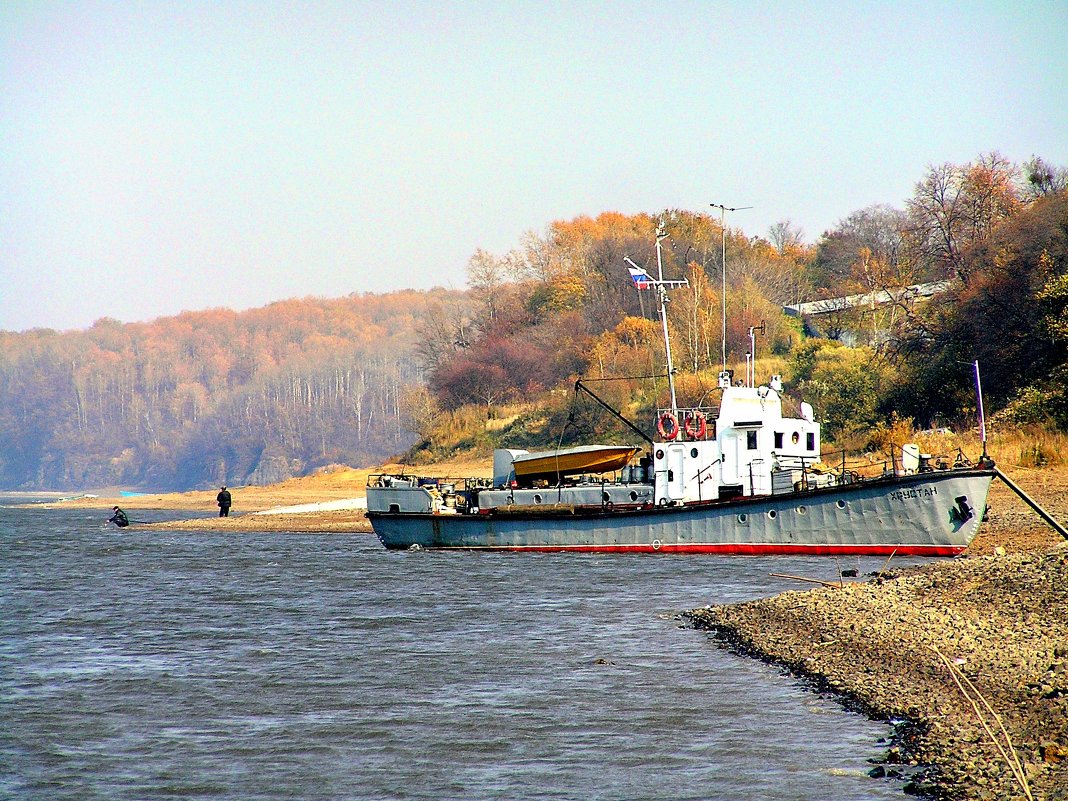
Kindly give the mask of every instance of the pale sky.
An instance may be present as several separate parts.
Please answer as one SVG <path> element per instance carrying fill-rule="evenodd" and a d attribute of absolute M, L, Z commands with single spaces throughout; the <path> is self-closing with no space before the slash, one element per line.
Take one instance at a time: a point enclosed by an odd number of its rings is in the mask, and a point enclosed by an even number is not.
<path fill-rule="evenodd" d="M 555 220 L 609 211 L 654 213 L 667 207 L 710 212 L 709 203 L 754 207 L 727 216 L 728 225 L 762 237 L 776 221 L 790 219 L 812 241 L 852 212 L 879 202 L 900 207 L 930 164 L 967 162 L 992 149 L 1019 163 L 1034 155 L 1068 166 L 1068 5 L 1064 2 L 495 2 L 50 2 L 3 0 L 0 4 L 0 330 L 84 328 L 102 316 L 130 322 L 222 305 L 241 310 L 286 298 L 464 285 L 466 263 L 478 247 L 502 255 Z"/>

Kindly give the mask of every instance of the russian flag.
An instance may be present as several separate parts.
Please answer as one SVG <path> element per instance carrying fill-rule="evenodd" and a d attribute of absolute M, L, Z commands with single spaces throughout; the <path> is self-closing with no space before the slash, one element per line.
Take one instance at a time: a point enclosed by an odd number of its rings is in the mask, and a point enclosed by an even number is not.
<path fill-rule="evenodd" d="M 644 270 L 631 267 L 627 267 L 635 284 L 638 289 L 641 290 L 650 288 L 653 284 L 653 280 Z"/>

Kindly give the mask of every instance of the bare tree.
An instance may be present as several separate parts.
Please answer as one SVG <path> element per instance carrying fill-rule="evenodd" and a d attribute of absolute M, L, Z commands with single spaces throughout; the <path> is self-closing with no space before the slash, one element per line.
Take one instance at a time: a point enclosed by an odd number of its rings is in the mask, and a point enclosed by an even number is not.
<path fill-rule="evenodd" d="M 780 256 L 786 255 L 791 250 L 803 246 L 804 236 L 803 229 L 793 224 L 788 218 L 778 222 L 771 226 L 768 233 L 769 240 Z"/>
<path fill-rule="evenodd" d="M 821 276 L 820 285 L 839 291 L 850 291 L 849 282 L 855 278 L 857 261 L 874 261 L 887 266 L 897 282 L 905 279 L 902 257 L 902 237 L 901 230 L 905 224 L 905 216 L 903 212 L 886 205 L 874 205 L 851 214 L 822 236 L 817 246 L 815 265 Z"/>
<path fill-rule="evenodd" d="M 998 223 L 1014 215 L 1020 204 L 1016 183 L 1020 170 L 997 152 L 982 155 L 974 165 L 967 165 L 962 181 L 966 235 L 969 242 L 980 242 L 987 238 Z"/>
<path fill-rule="evenodd" d="M 963 254 L 968 246 L 985 240 L 997 223 L 1013 215 L 1020 205 L 1015 187 L 1016 167 L 995 152 L 983 156 L 975 163 L 960 165 L 945 164 L 930 168 L 926 177 L 916 185 L 913 196 L 907 203 L 909 221 L 906 230 L 907 242 L 912 258 L 940 277 L 954 275 L 966 281 L 968 276 Z"/>
<path fill-rule="evenodd" d="M 501 293 L 507 279 L 507 266 L 505 261 L 480 248 L 471 257 L 467 266 L 468 285 L 474 291 L 475 299 L 481 310 L 483 326 L 495 319 L 499 310 Z"/>
<path fill-rule="evenodd" d="M 1057 193 L 1068 189 L 1068 168 L 1055 166 L 1035 155 L 1023 165 L 1023 171 L 1026 181 L 1025 192 L 1030 199 L 1036 199 L 1043 196 Z"/>

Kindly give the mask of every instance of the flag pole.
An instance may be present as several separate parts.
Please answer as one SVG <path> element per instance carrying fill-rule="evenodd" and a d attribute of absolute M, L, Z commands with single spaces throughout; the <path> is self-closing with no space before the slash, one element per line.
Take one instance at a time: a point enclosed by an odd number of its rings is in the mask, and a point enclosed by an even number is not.
<path fill-rule="evenodd" d="M 987 436 L 980 375 L 979 360 L 974 360 L 974 371 L 976 388 L 978 420 L 982 445 L 982 458 L 985 462 L 988 458 L 987 451 Z"/>

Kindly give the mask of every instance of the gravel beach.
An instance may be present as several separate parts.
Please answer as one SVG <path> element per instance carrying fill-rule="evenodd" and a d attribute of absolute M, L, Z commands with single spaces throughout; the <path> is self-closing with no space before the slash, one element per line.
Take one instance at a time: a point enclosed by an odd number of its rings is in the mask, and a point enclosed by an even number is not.
<path fill-rule="evenodd" d="M 953 799 L 1010 799 L 1021 798 L 1068 799 L 1068 545 L 996 481 L 988 524 L 964 557 L 896 570 L 844 582 L 844 586 L 793 591 L 759 601 L 694 610 L 687 615 L 695 627 L 709 630 L 721 646 L 780 665 L 874 717 L 900 721 L 885 764 L 873 767 L 873 776 L 901 774 L 904 765 L 930 766 L 910 775 L 907 792 Z M 1036 470 L 1021 483 L 1060 521 L 1068 510 L 1068 476 Z M 1010 748 L 1001 732 L 998 719 L 1007 731 Z"/>

